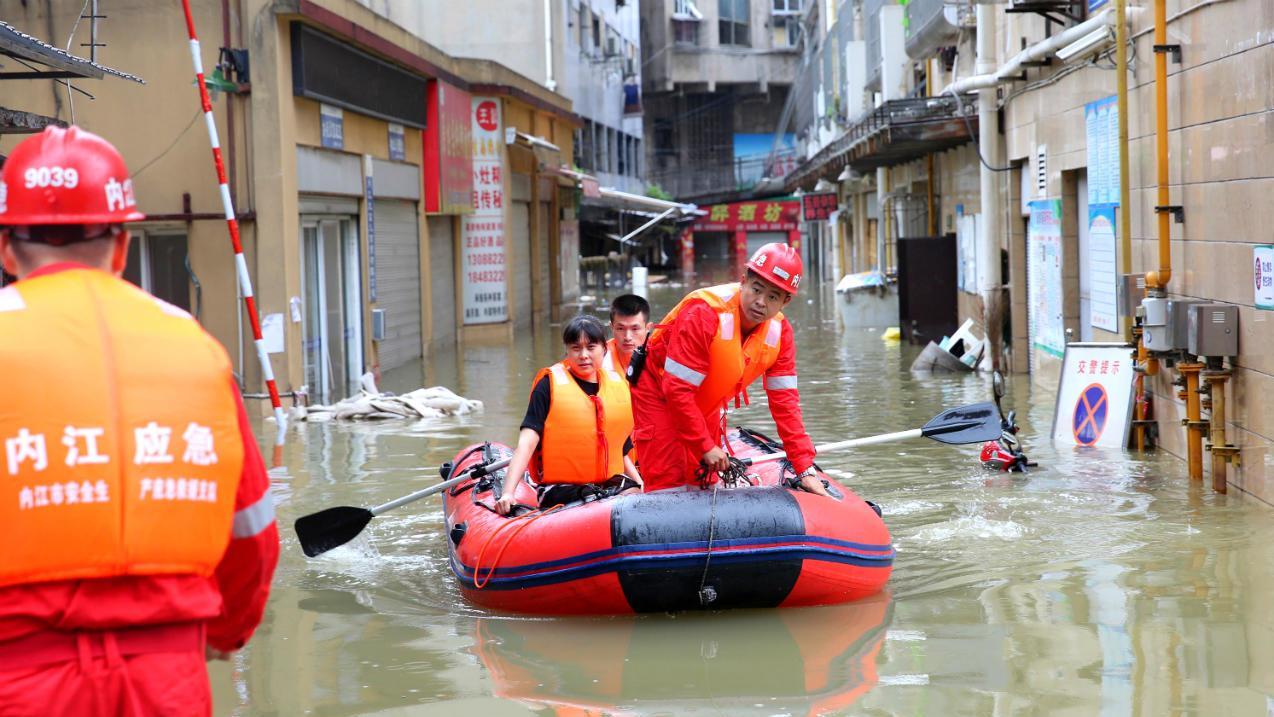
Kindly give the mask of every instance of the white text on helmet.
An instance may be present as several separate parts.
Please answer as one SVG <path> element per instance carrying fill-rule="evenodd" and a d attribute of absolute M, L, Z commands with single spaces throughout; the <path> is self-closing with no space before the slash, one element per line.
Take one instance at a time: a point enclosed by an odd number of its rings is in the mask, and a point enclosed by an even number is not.
<path fill-rule="evenodd" d="M 26 189 L 53 187 L 64 187 L 73 190 L 78 184 L 78 171 L 72 167 L 50 166 L 29 167 L 23 175 Z"/>
<path fill-rule="evenodd" d="M 127 179 L 121 184 L 112 176 L 104 185 L 108 211 L 116 211 L 135 206 L 135 201 L 131 179 Z"/>

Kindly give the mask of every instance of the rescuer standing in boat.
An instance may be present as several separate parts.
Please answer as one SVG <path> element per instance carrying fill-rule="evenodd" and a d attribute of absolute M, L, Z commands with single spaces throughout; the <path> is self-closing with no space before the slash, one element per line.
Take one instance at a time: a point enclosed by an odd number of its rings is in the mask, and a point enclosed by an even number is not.
<path fill-rule="evenodd" d="M 792 327 L 781 312 L 797 293 L 804 269 L 798 251 L 784 243 L 771 243 L 760 247 L 748 262 L 741 282 L 692 291 L 664 318 L 647 343 L 645 360 L 633 392 L 635 449 L 642 459 L 642 472 L 646 491 L 698 483 L 701 466 L 707 469 L 706 483 L 716 481 L 716 473 L 729 467 L 725 443 L 725 416 L 729 401 L 748 401 L 746 388 L 762 375 L 770 406 L 784 449 L 804 489 L 822 495 L 828 494 L 813 467 L 815 449 L 804 428 L 797 385 L 796 352 Z"/>
<path fill-rule="evenodd" d="M 130 235 L 123 224 L 142 220 L 124 161 L 108 142 L 80 129 L 51 127 L 15 146 L 0 176 L 0 258 L 19 281 L 0 292 L 0 373 L 9 379 L 0 409 L 0 436 L 4 449 L 0 502 L 0 714 L 15 715 L 211 715 L 211 696 L 205 662 L 243 647 L 261 619 L 280 547 L 265 467 L 250 429 L 225 350 L 188 314 L 119 279 L 127 262 Z"/>

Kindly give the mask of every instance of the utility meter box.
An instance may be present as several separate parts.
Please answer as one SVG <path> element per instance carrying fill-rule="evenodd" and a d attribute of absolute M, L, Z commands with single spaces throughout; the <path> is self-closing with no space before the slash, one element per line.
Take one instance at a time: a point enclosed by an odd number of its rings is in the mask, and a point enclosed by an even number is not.
<path fill-rule="evenodd" d="M 1191 355 L 1213 357 L 1236 356 L 1238 352 L 1238 307 L 1233 305 L 1200 303 L 1189 307 L 1188 336 L 1188 350 Z"/>
<path fill-rule="evenodd" d="M 374 341 L 381 342 L 385 340 L 387 336 L 387 326 L 385 309 L 372 309 L 372 338 Z"/>
<path fill-rule="evenodd" d="M 1145 292 L 1145 274 L 1122 274 L 1119 278 L 1117 289 L 1117 309 L 1120 316 L 1135 318 L 1137 309 Z"/>
<path fill-rule="evenodd" d="M 1192 299 L 1174 299 L 1168 301 L 1167 310 L 1167 333 L 1166 340 L 1170 350 L 1186 350 L 1189 346 L 1189 319 L 1190 307 L 1204 302 Z"/>
<path fill-rule="evenodd" d="M 1144 311 L 1142 340 L 1147 350 L 1157 352 L 1171 351 L 1172 347 L 1169 340 L 1170 328 L 1168 322 L 1168 299 L 1158 297 L 1148 297 L 1142 300 L 1141 305 Z"/>

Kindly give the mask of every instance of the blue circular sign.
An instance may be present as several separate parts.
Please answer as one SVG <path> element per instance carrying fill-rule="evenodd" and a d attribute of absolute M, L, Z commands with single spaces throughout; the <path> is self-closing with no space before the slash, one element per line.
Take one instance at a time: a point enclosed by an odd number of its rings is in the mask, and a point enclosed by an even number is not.
<path fill-rule="evenodd" d="M 1076 442 L 1080 445 L 1090 446 L 1095 444 L 1101 436 L 1106 424 L 1108 400 L 1104 387 L 1099 384 L 1094 383 L 1085 388 L 1077 399 L 1073 416 L 1073 432 Z"/>

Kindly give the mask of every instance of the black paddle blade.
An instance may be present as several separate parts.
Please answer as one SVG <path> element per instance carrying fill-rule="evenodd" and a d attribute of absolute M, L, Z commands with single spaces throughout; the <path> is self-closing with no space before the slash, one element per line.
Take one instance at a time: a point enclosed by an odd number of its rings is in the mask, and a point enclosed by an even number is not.
<path fill-rule="evenodd" d="M 983 442 L 999 438 L 1002 430 L 999 411 L 991 401 L 963 406 L 948 410 L 933 419 L 922 428 L 922 435 L 947 444 L 962 444 Z"/>
<path fill-rule="evenodd" d="M 365 508 L 337 506 L 296 519 L 294 527 L 306 557 L 315 557 L 350 541 L 362 531 L 374 516 L 371 511 Z"/>

